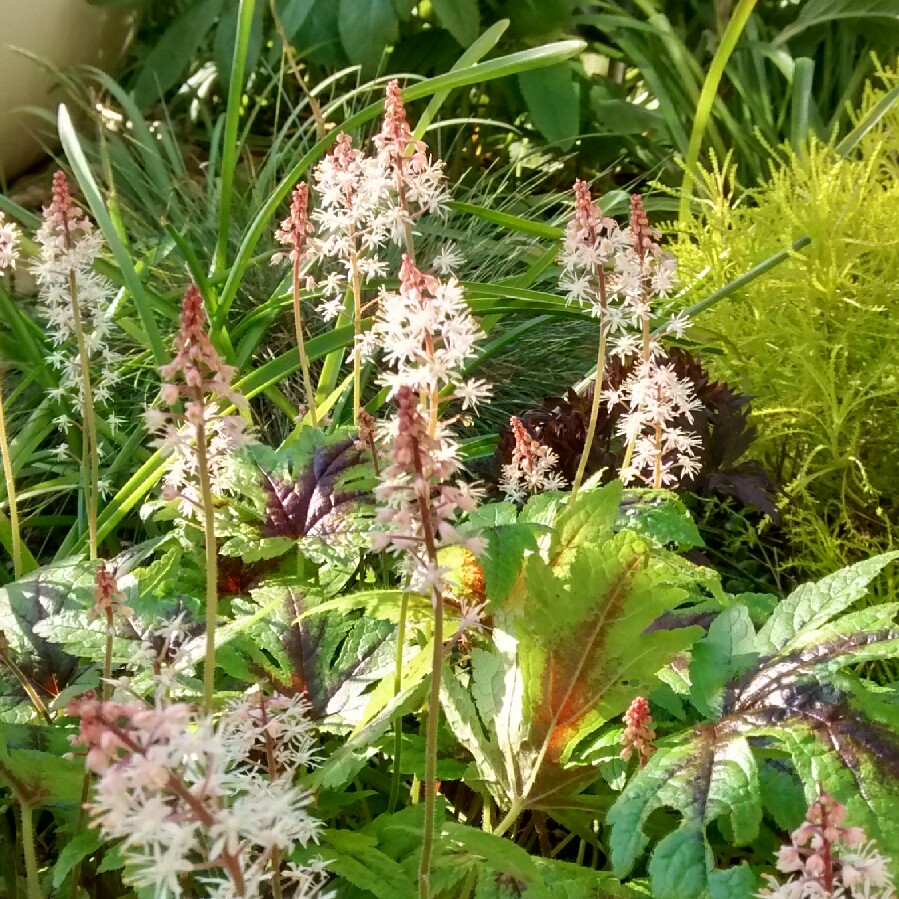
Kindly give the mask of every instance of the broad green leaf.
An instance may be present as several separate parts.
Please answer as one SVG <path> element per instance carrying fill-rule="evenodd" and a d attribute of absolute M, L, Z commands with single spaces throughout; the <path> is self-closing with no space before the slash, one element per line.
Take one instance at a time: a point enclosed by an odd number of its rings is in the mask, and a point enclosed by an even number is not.
<path fill-rule="evenodd" d="M 75 866 L 102 847 L 104 841 L 99 831 L 93 828 L 88 828 L 67 842 L 60 851 L 53 869 L 52 881 L 54 889 L 58 889 Z"/>
<path fill-rule="evenodd" d="M 384 51 L 395 41 L 398 35 L 398 20 L 390 0 L 339 0 L 339 29 L 342 45 L 350 60 L 361 65 L 364 73 L 373 74 L 377 69 Z"/>
<path fill-rule="evenodd" d="M 478 710 L 469 693 L 462 687 L 452 670 L 444 671 L 441 681 L 441 704 L 448 724 L 454 735 L 468 750 L 474 758 L 480 777 L 492 792 L 502 780 L 503 763 L 497 746 L 491 743 L 478 717 Z M 484 713 L 480 708 L 482 718 Z"/>
<path fill-rule="evenodd" d="M 84 762 L 38 751 L 24 749 L 7 751 L 0 737 L 0 782 L 5 782 L 19 800 L 37 807 L 50 806 L 60 804 L 76 804 L 80 801 L 84 776 Z"/>
<path fill-rule="evenodd" d="M 845 700 L 828 713 L 813 709 L 777 728 L 760 729 L 760 733 L 773 738 L 788 752 L 805 787 L 806 805 L 816 796 L 819 786 L 847 807 L 847 820 L 851 825 L 863 827 L 869 838 L 876 839 L 882 847 L 899 846 L 899 778 L 896 774 L 899 746 L 895 719 L 889 726 L 873 721 Z"/>
<path fill-rule="evenodd" d="M 783 760 L 768 761 L 760 767 L 759 774 L 760 791 L 764 808 L 782 830 L 792 832 L 800 825 L 805 816 L 807 805 L 801 784 L 788 764 Z"/>
<path fill-rule="evenodd" d="M 868 585 L 890 562 L 899 557 L 899 551 L 880 555 L 845 568 L 814 583 L 803 584 L 778 605 L 771 617 L 758 633 L 758 645 L 761 652 L 784 649 L 802 630 L 816 628 L 833 618 L 865 595 Z"/>
<path fill-rule="evenodd" d="M 651 538 L 663 546 L 673 544 L 676 549 L 683 551 L 704 545 L 702 538 L 685 505 L 675 496 L 666 492 L 651 491 L 644 494 L 639 492 L 633 498 L 629 492 L 623 508 L 622 523 L 635 531 Z"/>
<path fill-rule="evenodd" d="M 713 861 L 711 848 L 705 842 L 701 825 L 692 823 L 672 832 L 659 843 L 650 860 L 649 869 L 654 899 L 693 899 L 706 894 L 709 883 L 709 876 Z"/>
<path fill-rule="evenodd" d="M 579 116 L 580 94 L 578 83 L 574 80 L 570 66 L 564 63 L 536 72 L 523 72 L 518 75 L 518 81 L 528 109 L 535 126 L 548 141 L 559 144 L 561 149 L 569 149 L 579 132 Z"/>
<path fill-rule="evenodd" d="M 91 617 L 85 609 L 64 609 L 50 617 L 36 623 L 33 629 L 35 634 L 51 643 L 60 645 L 71 656 L 100 661 L 104 658 L 106 639 L 106 624 L 95 616 Z M 127 662 L 133 655 L 136 647 L 135 640 L 115 637 L 112 642 L 112 662 L 117 663 Z"/>
<path fill-rule="evenodd" d="M 463 47 L 467 47 L 476 40 L 480 31 L 480 18 L 477 0 L 430 0 L 439 22 L 455 39 Z"/>
<path fill-rule="evenodd" d="M 748 742 L 744 737 L 718 733 L 712 725 L 703 725 L 685 744 L 660 748 L 645 767 L 638 771 L 610 811 L 606 821 L 612 828 L 610 843 L 613 866 L 619 876 L 627 875 L 650 841 L 643 828 L 653 810 L 668 807 L 676 809 L 683 817 L 681 826 L 662 840 L 655 849 L 650 864 L 653 895 L 667 899 L 692 899 L 705 893 L 713 867 L 713 856 L 704 831 L 718 816 L 727 815 L 737 845 L 749 845 L 757 835 L 762 816 L 756 762 Z"/>
<path fill-rule="evenodd" d="M 572 551 L 584 546 L 599 546 L 610 537 L 617 519 L 623 491 L 622 484 L 617 480 L 598 490 L 582 493 L 575 504 L 568 507 L 557 520 L 550 549 L 550 560 L 555 568 L 564 569 L 568 557 Z"/>
<path fill-rule="evenodd" d="M 760 886 L 760 878 L 748 865 L 744 864 L 727 869 L 712 871 L 708 879 L 709 899 L 755 899 Z"/>
<path fill-rule="evenodd" d="M 328 829 L 322 837 L 323 849 L 329 859 L 328 870 L 343 879 L 379 899 L 417 899 L 419 891 L 402 866 L 379 849 L 376 838 L 347 830 Z"/>
<path fill-rule="evenodd" d="M 223 5 L 223 0 L 202 0 L 191 5 L 179 16 L 175 18 L 144 59 L 134 85 L 135 102 L 142 107 L 156 102 L 186 74 L 189 67 L 196 58 L 197 52 L 214 23 Z"/>
<path fill-rule="evenodd" d="M 488 542 L 487 550 L 480 560 L 484 572 L 487 600 L 492 603 L 499 603 L 505 600 L 511 591 L 520 573 L 526 553 L 537 549 L 537 545 L 534 526 L 524 523 L 515 523 L 487 529 L 481 532 Z"/>
<path fill-rule="evenodd" d="M 631 533 L 608 534 L 601 521 L 613 519 L 617 490 L 585 495 L 559 524 L 559 542 L 549 564 L 533 554 L 526 564 L 526 589 L 520 611 L 516 610 L 515 626 L 522 677 L 527 736 L 518 760 L 524 794 L 549 795 L 564 785 L 567 775 L 559 766 L 569 759 L 580 741 L 608 721 L 621 716 L 633 698 L 656 683 L 655 673 L 700 636 L 699 628 L 646 631 L 660 614 L 676 606 L 687 595 L 679 589 L 667 586 L 658 570 L 647 568 L 647 546 Z M 592 520 L 584 515 L 585 509 L 594 512 Z"/>
<path fill-rule="evenodd" d="M 694 645 L 690 667 L 691 697 L 697 708 L 705 715 L 712 717 L 722 711 L 724 685 L 733 677 L 744 672 L 757 661 L 756 636 L 748 610 L 743 605 L 733 605 L 718 615 L 712 623 L 706 636 Z"/>

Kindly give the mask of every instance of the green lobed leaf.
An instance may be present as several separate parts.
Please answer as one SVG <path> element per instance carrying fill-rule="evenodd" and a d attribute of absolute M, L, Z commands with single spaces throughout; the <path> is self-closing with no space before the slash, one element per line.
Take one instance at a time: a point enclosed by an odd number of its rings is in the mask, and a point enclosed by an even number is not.
<path fill-rule="evenodd" d="M 801 585 L 779 604 L 770 618 L 758 633 L 758 644 L 760 651 L 774 651 L 786 647 L 802 630 L 816 628 L 830 620 L 864 596 L 871 581 L 892 561 L 899 557 L 899 551 L 879 555 L 843 569 L 816 582 Z"/>
<path fill-rule="evenodd" d="M 614 871 L 620 876 L 627 875 L 650 841 L 643 828 L 652 811 L 670 806 L 680 812 L 683 818 L 681 826 L 662 840 L 655 849 L 650 865 L 653 895 L 670 899 L 692 899 L 705 893 L 713 867 L 712 852 L 706 836 L 706 827 L 720 816 L 727 815 L 737 845 L 749 845 L 757 835 L 762 816 L 756 761 L 748 742 L 743 736 L 718 732 L 713 725 L 703 725 L 679 745 L 660 747 L 646 766 L 638 771 L 609 812 L 607 822 L 611 828 L 610 847 Z"/>
<path fill-rule="evenodd" d="M 708 879 L 709 899 L 755 899 L 760 885 L 760 878 L 748 865 L 744 864 L 727 869 L 712 871 Z"/>
<path fill-rule="evenodd" d="M 649 864 L 649 871 L 654 899 L 692 899 L 707 894 L 709 875 L 713 862 L 711 849 L 705 841 L 701 825 L 690 823 L 668 834 L 656 847 Z"/>
<path fill-rule="evenodd" d="M 363 890 L 379 899 L 417 899 L 418 893 L 417 888 L 401 865 L 379 849 L 376 838 L 347 830 L 328 829 L 324 834 L 322 840 L 324 852 L 329 860 L 328 869 L 340 878 Z"/>
<path fill-rule="evenodd" d="M 691 699 L 702 714 L 712 717 L 722 712 L 724 685 L 735 676 L 743 673 L 757 661 L 756 636 L 749 612 L 744 605 L 733 605 L 717 616 L 710 626 L 705 637 L 694 645 L 690 667 Z"/>

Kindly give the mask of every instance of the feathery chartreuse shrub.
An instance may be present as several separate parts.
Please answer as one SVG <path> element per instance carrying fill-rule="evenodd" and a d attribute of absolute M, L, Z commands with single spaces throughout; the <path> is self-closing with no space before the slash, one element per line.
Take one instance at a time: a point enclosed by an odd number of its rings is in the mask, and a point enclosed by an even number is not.
<path fill-rule="evenodd" d="M 713 374 L 752 395 L 758 438 L 753 449 L 783 487 L 784 520 L 792 566 L 814 576 L 896 543 L 899 512 L 896 481 L 899 470 L 899 304 L 899 109 L 893 106 L 847 158 L 823 142 L 783 152 L 766 183 L 738 198 L 734 190 L 735 172 L 726 164 L 705 174 L 706 199 L 698 216 L 683 225 L 676 253 L 685 284 L 701 277 L 705 286 L 719 287 L 805 234 L 812 243 L 733 296 L 705 312 L 699 323 L 722 352 L 705 355 Z M 882 97 L 870 88 L 861 116 Z"/>

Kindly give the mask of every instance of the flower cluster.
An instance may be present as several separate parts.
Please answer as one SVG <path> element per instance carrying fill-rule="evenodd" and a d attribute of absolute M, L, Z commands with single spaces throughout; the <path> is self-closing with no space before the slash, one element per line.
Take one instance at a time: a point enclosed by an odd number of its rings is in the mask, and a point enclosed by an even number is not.
<path fill-rule="evenodd" d="M 394 552 L 405 552 L 414 563 L 412 574 L 414 585 L 423 591 L 442 586 L 444 571 L 435 564 L 438 545 L 462 544 L 478 555 L 484 547 L 478 538 L 465 539 L 456 530 L 452 523 L 458 512 L 471 512 L 477 507 L 477 497 L 469 485 L 450 481 L 457 470 L 456 449 L 439 421 L 432 435 L 420 410 L 417 393 L 410 386 L 401 386 L 396 393 L 397 417 L 386 423 L 384 436 L 390 445 L 389 465 L 381 472 L 381 481 L 374 491 L 380 505 L 376 519 L 385 529 L 373 534 L 372 545 L 375 550 L 389 549 Z"/>
<path fill-rule="evenodd" d="M 869 841 L 863 829 L 858 827 L 843 827 L 847 809 L 823 791 L 809 808 L 805 820 L 791 835 L 791 843 L 779 849 L 777 860 L 778 871 L 792 876 L 782 884 L 773 876 L 765 875 L 769 884 L 756 895 L 765 899 L 896 899 L 890 875 L 888 859 L 877 851 L 874 841 Z"/>
<path fill-rule="evenodd" d="M 444 214 L 449 198 L 446 185 L 443 161 L 429 157 L 427 144 L 423 141 L 414 139 L 408 122 L 398 80 L 392 80 L 387 85 L 384 117 L 381 130 L 374 138 L 379 160 L 389 175 L 393 176 L 396 187 L 396 196 L 394 205 L 397 221 L 404 226 L 411 226 L 417 216 L 426 213 Z"/>
<path fill-rule="evenodd" d="M 102 238 L 88 218 L 83 216 L 71 197 L 66 175 L 58 170 L 53 177 L 51 204 L 44 209 L 42 224 L 35 237 L 41 253 L 31 268 L 38 285 L 38 311 L 45 321 L 49 337 L 54 347 L 47 360 L 59 374 L 59 384 L 49 392 L 52 398 L 69 404 L 70 408 L 56 419 L 57 426 L 64 432 L 72 423 L 70 412 L 80 413 L 83 406 L 85 386 L 81 368 L 78 345 L 82 340 L 87 357 L 95 368 L 91 381 L 93 402 L 102 406 L 112 398 L 113 387 L 117 380 L 121 357 L 110 344 L 109 339 L 113 328 L 112 309 L 113 285 L 93 269 L 102 248 Z"/>
<path fill-rule="evenodd" d="M 314 246 L 317 257 L 325 266 L 332 260 L 338 267 L 326 276 L 322 284 L 326 298 L 320 310 L 326 319 L 334 318 L 343 309 L 343 295 L 350 286 L 356 291 L 369 280 L 385 277 L 388 264 L 379 258 L 378 250 L 401 230 L 401 223 L 390 219 L 385 199 L 391 185 L 389 174 L 377 158 L 367 156 L 360 150 L 353 147 L 352 139 L 348 134 L 340 133 L 332 149 L 313 171 L 317 201 L 312 217 L 316 229 Z"/>
<path fill-rule="evenodd" d="M 453 277 L 444 283 L 432 275 L 421 273 L 405 254 L 400 269 L 400 287 L 397 293 L 384 295 L 376 320 L 365 344 L 366 351 L 371 352 L 375 346 L 382 348 L 385 360 L 395 370 L 382 374 L 382 383 L 390 387 L 393 395 L 403 385 L 431 396 L 452 385 L 455 397 L 461 400 L 463 409 L 471 408 L 490 394 L 488 384 L 478 379 L 463 380 L 461 372 L 474 353 L 482 334 L 464 299 L 462 288 Z"/>
<path fill-rule="evenodd" d="M 309 219 L 308 206 L 309 200 L 307 183 L 301 183 L 296 186 L 293 193 L 289 215 L 283 220 L 275 235 L 277 241 L 287 248 L 287 252 L 279 253 L 272 257 L 272 263 L 277 264 L 285 258 L 296 264 L 301 263 L 310 248 L 310 235 L 313 230 L 313 226 Z"/>
<path fill-rule="evenodd" d="M 642 768 L 656 751 L 653 742 L 656 737 L 648 701 L 643 697 L 636 697 L 631 703 L 622 720 L 626 724 L 621 740 L 623 748 L 619 756 L 627 762 L 635 751 Z"/>
<path fill-rule="evenodd" d="M 574 184 L 575 212 L 566 229 L 561 257 L 562 269 L 560 284 L 568 300 L 590 308 L 593 315 L 598 318 L 606 314 L 608 310 L 601 293 L 601 281 L 605 281 L 605 267 L 620 258 L 627 245 L 627 232 L 621 230 L 614 219 L 603 216 L 593 199 L 587 183 L 579 179 Z"/>
<path fill-rule="evenodd" d="M 90 613 L 107 621 L 109 628 L 115 616 L 128 617 L 134 614 L 133 609 L 120 602 L 124 595 L 118 587 L 114 574 L 101 561 L 95 576 L 94 599 L 95 603 Z"/>
<path fill-rule="evenodd" d="M 4 214 L 0 211 L 0 273 L 6 269 L 14 270 L 18 257 L 18 242 L 19 234 L 17 226 L 12 222 L 7 221 Z"/>
<path fill-rule="evenodd" d="M 620 475 L 625 484 L 638 479 L 654 487 L 666 487 L 693 476 L 702 466 L 695 452 L 702 444 L 697 434 L 672 424 L 679 419 L 693 420 L 693 413 L 701 409 L 702 405 L 689 382 L 679 379 L 673 365 L 663 364 L 654 354 L 648 362 L 639 363 L 619 390 L 630 410 L 619 422 L 619 433 L 634 447 L 630 463 L 621 470 Z"/>
<path fill-rule="evenodd" d="M 544 491 L 564 489 L 567 484 L 565 477 L 558 470 L 558 456 L 553 450 L 530 435 L 520 420 L 514 416 L 509 420 L 514 442 L 511 462 L 502 466 L 502 475 L 499 486 L 509 500 L 516 502 L 522 502 L 528 495 Z"/>
<path fill-rule="evenodd" d="M 232 705 L 216 718 L 196 715 L 187 705 L 160 703 L 150 707 L 141 702 L 101 702 L 91 695 L 69 704 L 68 713 L 80 719 L 80 730 L 71 742 L 86 749 L 86 767 L 98 776 L 89 812 L 106 839 L 117 839 L 128 864 L 126 879 L 136 887 L 153 886 L 157 897 L 199 895 L 186 883 L 191 874 L 207 896 L 225 899 L 263 895 L 272 877 L 288 888 L 284 894 L 299 899 L 319 895 L 324 879 L 324 866 L 319 861 L 307 867 L 279 861 L 296 847 L 317 842 L 321 824 L 310 814 L 311 794 L 294 786 L 295 773 L 317 761 L 304 701 L 279 697 L 263 700 L 260 695 Z"/>
<path fill-rule="evenodd" d="M 604 335 L 611 337 L 611 353 L 622 360 L 639 359 L 632 376 L 618 389 L 605 391 L 602 397 L 610 410 L 619 404 L 629 411 L 622 417 L 618 432 L 628 443 L 627 461 L 620 474 L 625 483 L 640 481 L 654 487 L 671 486 L 695 473 L 698 467 L 695 451 L 698 444 L 696 436 L 673 424 L 678 420 L 690 422 L 700 404 L 690 384 L 679 379 L 673 369 L 663 363 L 664 354 L 659 337 L 663 334 L 682 335 L 691 323 L 683 316 L 675 316 L 657 336 L 651 332 L 652 302 L 670 294 L 674 277 L 673 261 L 664 257 L 658 243 L 659 233 L 651 228 L 640 196 L 632 195 L 629 227 L 622 229 L 611 219 L 602 216 L 584 181 L 575 181 L 575 213 L 568 226 L 562 252 L 563 273 L 560 284 L 570 300 L 590 307 L 592 314 L 601 319 Z"/>
<path fill-rule="evenodd" d="M 384 118 L 381 130 L 374 138 L 376 153 L 370 156 L 353 146 L 351 137 L 344 133 L 338 134 L 334 147 L 312 172 L 318 200 L 312 218 L 315 224 L 315 254 L 325 267 L 333 260 L 338 266 L 325 275 L 321 285 L 326 296 L 320 310 L 326 319 L 334 318 L 342 311 L 345 293 L 350 289 L 357 295 L 364 284 L 387 275 L 387 263 L 379 257 L 379 250 L 388 243 L 406 243 L 408 253 L 412 225 L 424 213 L 443 214 L 449 201 L 442 161 L 430 158 L 426 144 L 413 138 L 407 119 L 398 81 L 388 83 Z"/>
<path fill-rule="evenodd" d="M 189 517 L 197 514 L 201 508 L 198 486 L 202 454 L 214 489 L 218 488 L 221 475 L 232 452 L 250 442 L 247 421 L 243 416 L 220 414 L 220 407 L 231 403 L 240 410 L 248 409 L 247 399 L 232 387 L 235 368 L 223 363 L 206 333 L 206 315 L 200 291 L 192 284 L 185 293 L 180 320 L 180 328 L 174 343 L 175 355 L 173 361 L 160 369 L 165 380 L 161 389 L 162 401 L 173 407 L 184 399 L 184 415 L 149 408 L 146 413 L 148 428 L 159 435 L 154 442 L 170 460 L 164 483 L 164 496 L 169 499 L 180 498 L 182 514 Z"/>

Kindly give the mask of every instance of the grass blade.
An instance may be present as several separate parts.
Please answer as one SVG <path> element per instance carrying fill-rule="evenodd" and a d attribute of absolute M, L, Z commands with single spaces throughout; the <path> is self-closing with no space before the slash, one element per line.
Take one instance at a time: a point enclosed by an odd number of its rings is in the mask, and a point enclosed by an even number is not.
<path fill-rule="evenodd" d="M 158 365 L 168 362 L 168 356 L 151 309 L 150 303 L 143 284 L 134 267 L 130 252 L 119 237 L 82 149 L 66 106 L 61 103 L 58 113 L 59 134 L 64 151 L 93 215 L 105 237 L 127 288 L 130 293 L 145 330 L 147 339 Z"/>
<path fill-rule="evenodd" d="M 245 68 L 253 21 L 255 0 L 240 0 L 237 34 L 231 70 L 223 140 L 221 171 L 221 187 L 218 232 L 214 269 L 221 270 L 226 267 L 233 185 L 238 151 L 238 129 L 242 103 Z"/>
<path fill-rule="evenodd" d="M 756 4 L 756 0 L 740 0 L 729 21 L 705 77 L 696 107 L 685 164 L 684 176 L 682 185 L 679 215 L 680 221 L 685 221 L 688 216 L 695 174 L 703 139 L 710 120 L 713 107 L 724 71 L 748 20 Z"/>
<path fill-rule="evenodd" d="M 341 128 L 335 128 L 304 155 L 278 185 L 257 213 L 247 230 L 221 293 L 219 312 L 214 325 L 220 328 L 236 296 L 243 273 L 265 228 L 299 179 L 333 144 L 340 130 L 350 131 L 372 120 L 383 111 L 383 100 L 366 107 L 344 121 Z M 403 91 L 404 99 L 408 101 L 431 96 L 441 91 L 478 83 L 531 69 L 550 65 L 581 52 L 586 46 L 582 40 L 567 40 L 508 55 L 455 72 L 451 72 L 431 78 L 410 86 Z"/>

